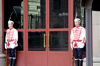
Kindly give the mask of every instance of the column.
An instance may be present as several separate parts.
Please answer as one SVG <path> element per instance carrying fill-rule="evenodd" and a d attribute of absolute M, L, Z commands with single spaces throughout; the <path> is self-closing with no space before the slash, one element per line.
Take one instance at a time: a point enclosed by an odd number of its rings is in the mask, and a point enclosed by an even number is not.
<path fill-rule="evenodd" d="M 83 66 L 93 66 L 93 57 L 92 53 L 93 55 L 92 50 L 92 10 L 91 6 L 86 6 L 85 9 L 85 15 L 86 29 L 86 58 L 84 60 Z"/>
<path fill-rule="evenodd" d="M 2 0 L 0 0 L 0 66 L 5 66 L 5 65 L 6 59 L 5 61 L 6 55 L 2 53 Z"/>

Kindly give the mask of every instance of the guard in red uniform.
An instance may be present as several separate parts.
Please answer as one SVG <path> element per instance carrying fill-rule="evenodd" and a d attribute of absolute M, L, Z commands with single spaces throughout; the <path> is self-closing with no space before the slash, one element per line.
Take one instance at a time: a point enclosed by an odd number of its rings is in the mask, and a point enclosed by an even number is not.
<path fill-rule="evenodd" d="M 80 26 L 80 19 L 79 18 L 75 18 L 74 23 L 75 21 L 75 26 L 77 27 L 72 28 L 70 37 L 70 41 L 71 47 L 74 52 L 75 62 L 76 66 L 82 66 L 83 60 L 82 56 L 83 58 L 83 49 L 85 45 L 86 35 L 86 31 L 84 27 Z"/>
<path fill-rule="evenodd" d="M 6 32 L 5 43 L 5 50 L 6 48 L 8 52 L 7 52 L 9 56 L 9 66 L 15 66 L 16 52 L 16 47 L 19 45 L 17 44 L 18 38 L 18 31 L 14 28 L 13 27 L 14 22 L 10 20 L 9 22 L 8 20 L 8 24 L 9 30 L 8 28 Z"/>

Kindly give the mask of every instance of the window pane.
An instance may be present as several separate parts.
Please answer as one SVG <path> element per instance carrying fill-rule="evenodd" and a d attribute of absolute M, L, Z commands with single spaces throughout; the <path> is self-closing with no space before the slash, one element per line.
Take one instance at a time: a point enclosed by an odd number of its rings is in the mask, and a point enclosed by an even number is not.
<path fill-rule="evenodd" d="M 50 20 L 49 23 L 50 21 L 49 25 L 50 23 L 50 28 L 68 28 L 68 0 L 48 0 L 50 1 L 49 5 L 50 3 L 50 10 L 49 8 L 50 12 L 49 10 L 50 14 L 49 12 L 50 16 Z"/>
<path fill-rule="evenodd" d="M 18 51 L 22 51 L 23 49 L 23 32 L 18 32 L 18 47 L 16 48 Z M 4 32 L 4 44 L 5 42 L 5 40 L 6 32 Z M 5 49 L 5 44 L 4 45 L 4 51 Z"/>
<path fill-rule="evenodd" d="M 57 31 L 59 32 L 56 31 L 54 32 L 50 32 L 50 51 L 68 51 L 68 31 Z"/>
<path fill-rule="evenodd" d="M 45 51 L 44 42 L 45 38 L 44 40 L 44 36 L 45 32 L 28 32 L 28 50 L 31 51 Z"/>
<path fill-rule="evenodd" d="M 74 0 L 74 6 L 73 4 L 74 8 L 74 17 L 75 19 L 75 14 L 76 8 L 77 6 L 77 14 L 78 12 L 77 18 L 80 18 L 81 20 L 81 26 L 85 27 L 85 9 L 80 7 L 81 0 Z"/>
<path fill-rule="evenodd" d="M 41 29 L 45 28 L 45 0 L 28 0 L 28 28 L 31 29 Z"/>
<path fill-rule="evenodd" d="M 53 10 L 60 10 L 61 9 L 60 5 L 61 7 L 61 0 L 53 0 Z"/>
<path fill-rule="evenodd" d="M 23 49 L 23 32 L 18 32 L 18 45 L 17 50 L 18 50 L 22 51 Z"/>
<path fill-rule="evenodd" d="M 23 29 L 23 0 L 4 0 L 4 29 L 7 29 L 8 27 L 8 21 L 10 17 L 10 16 L 12 12 L 11 20 L 15 21 L 14 22 L 14 28 L 19 29 Z"/>

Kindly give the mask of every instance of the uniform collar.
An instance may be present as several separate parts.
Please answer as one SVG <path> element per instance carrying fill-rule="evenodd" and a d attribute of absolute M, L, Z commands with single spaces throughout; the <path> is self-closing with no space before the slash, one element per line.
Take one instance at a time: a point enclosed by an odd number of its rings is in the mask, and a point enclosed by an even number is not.
<path fill-rule="evenodd" d="M 77 28 L 81 27 L 79 26 L 81 25 L 77 26 L 75 27 Z"/>
<path fill-rule="evenodd" d="M 14 28 L 13 27 L 11 28 L 10 29 L 10 30 Z"/>

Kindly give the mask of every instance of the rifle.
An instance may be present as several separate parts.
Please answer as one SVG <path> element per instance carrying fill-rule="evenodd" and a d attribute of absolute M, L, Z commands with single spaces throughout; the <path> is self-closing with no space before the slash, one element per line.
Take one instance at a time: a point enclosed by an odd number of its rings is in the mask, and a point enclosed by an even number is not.
<path fill-rule="evenodd" d="M 6 50 L 6 61 L 5 66 L 8 66 L 8 59 L 7 48 Z"/>

